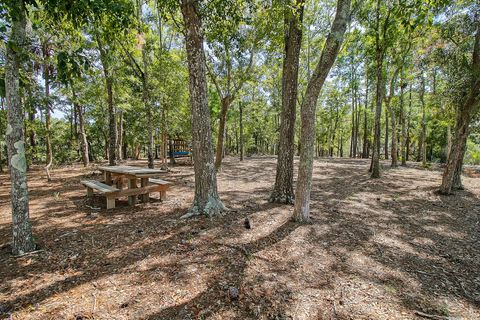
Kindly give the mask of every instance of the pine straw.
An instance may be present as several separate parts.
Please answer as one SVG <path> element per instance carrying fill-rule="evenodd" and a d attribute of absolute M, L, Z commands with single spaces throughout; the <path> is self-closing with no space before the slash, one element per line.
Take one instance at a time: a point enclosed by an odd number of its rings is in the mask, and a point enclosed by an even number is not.
<path fill-rule="evenodd" d="M 4 318 L 22 319 L 415 319 L 416 310 L 431 315 L 465 319 L 480 319 L 480 234 L 480 178 L 465 178 L 466 189 L 453 197 L 438 196 L 435 192 L 441 178 L 439 169 L 424 170 L 414 166 L 385 170 L 382 180 L 370 180 L 366 171 L 369 164 L 366 160 L 321 159 L 315 162 L 312 202 L 312 224 L 299 225 L 290 221 L 292 207 L 270 204 L 266 202 L 275 174 L 274 158 L 258 157 L 241 162 L 228 157 L 219 178 L 220 195 L 230 211 L 222 217 L 181 220 L 192 200 L 194 183 L 191 166 L 176 166 L 162 178 L 175 183 L 166 202 L 154 201 L 129 208 L 124 200 L 117 209 L 107 211 L 101 198 L 88 202 L 78 180 L 87 177 L 100 178 L 93 168 L 84 169 L 77 165 L 53 169 L 51 183 L 47 183 L 41 168 L 32 168 L 29 179 L 32 217 L 36 239 L 44 251 L 20 258 L 10 257 L 10 230 L 9 183 L 6 175 L 0 175 L 0 311 Z M 239 289 L 239 300 L 230 300 L 228 293 L 230 286 Z M 251 219 L 253 228 L 247 231 L 243 225 L 246 215 Z M 128 164 L 146 165 L 139 161 Z"/>

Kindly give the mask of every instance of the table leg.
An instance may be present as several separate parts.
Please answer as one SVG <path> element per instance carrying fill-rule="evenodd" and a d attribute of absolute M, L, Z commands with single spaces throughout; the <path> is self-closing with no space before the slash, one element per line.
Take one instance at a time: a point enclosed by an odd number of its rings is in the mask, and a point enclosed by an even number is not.
<path fill-rule="evenodd" d="M 161 201 L 166 201 L 167 199 L 167 195 L 166 191 L 161 191 L 160 193 L 160 197 Z"/>
<path fill-rule="evenodd" d="M 111 209 L 115 208 L 115 197 L 108 197 L 108 195 L 106 199 L 107 201 L 107 209 Z"/>
<path fill-rule="evenodd" d="M 149 179 L 147 178 L 141 178 L 141 187 L 145 187 L 148 186 Z M 149 201 L 149 193 L 144 193 L 146 194 L 142 194 L 142 202 L 144 203 L 148 203 Z"/>
<path fill-rule="evenodd" d="M 137 185 L 136 178 L 133 178 L 128 180 L 128 188 L 130 189 L 137 188 Z M 132 195 L 134 196 L 129 196 L 128 199 L 129 205 L 133 206 L 134 204 L 135 206 L 136 202 L 137 195 Z"/>
<path fill-rule="evenodd" d="M 105 184 L 109 185 L 113 185 L 112 184 L 111 172 L 105 171 L 104 172 L 104 178 Z"/>

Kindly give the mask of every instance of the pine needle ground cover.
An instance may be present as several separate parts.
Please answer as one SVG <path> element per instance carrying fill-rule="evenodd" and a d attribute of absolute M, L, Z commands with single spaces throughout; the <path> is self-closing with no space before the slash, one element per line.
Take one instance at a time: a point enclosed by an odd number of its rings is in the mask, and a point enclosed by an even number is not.
<path fill-rule="evenodd" d="M 443 196 L 436 193 L 441 180 L 441 168 L 424 169 L 413 165 L 391 169 L 384 163 L 383 180 L 371 180 L 368 174 L 369 160 L 339 159 L 315 159 L 311 205 L 312 223 L 298 224 L 291 221 L 292 206 L 269 204 L 267 200 L 275 177 L 275 157 L 251 157 L 242 162 L 228 156 L 218 177 L 220 197 L 230 210 L 224 216 L 213 219 L 202 217 L 180 220 L 193 200 L 193 167 L 177 165 L 161 179 L 174 182 L 167 199 L 129 207 L 127 201 L 120 201 L 117 209 L 106 211 L 101 198 L 88 201 L 79 181 L 85 178 L 101 179 L 94 167 L 84 168 L 78 165 L 53 168 L 52 181 L 47 184 L 42 166 L 29 171 L 30 208 L 34 234 L 41 251 L 15 259 L 10 254 L 11 221 L 9 193 L 10 183 L 7 174 L 0 175 L 0 313 L 2 318 L 23 319 L 415 319 L 420 314 L 466 319 L 480 319 L 480 232 L 480 179 L 472 174 L 464 177 L 465 189 L 454 196 Z M 146 166 L 146 162 L 129 160 L 128 165 Z M 251 229 L 245 228 L 245 217 L 250 219 Z"/>

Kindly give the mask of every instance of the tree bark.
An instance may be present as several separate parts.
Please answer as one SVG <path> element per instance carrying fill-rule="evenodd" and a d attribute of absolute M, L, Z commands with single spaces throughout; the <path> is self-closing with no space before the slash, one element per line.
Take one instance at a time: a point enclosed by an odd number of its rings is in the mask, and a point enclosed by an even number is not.
<path fill-rule="evenodd" d="M 44 61 L 43 66 L 43 74 L 45 85 L 45 126 L 46 160 L 46 164 L 45 168 L 47 176 L 47 180 L 50 182 L 51 181 L 50 168 L 53 162 L 53 154 L 51 142 L 51 131 L 50 133 L 51 125 L 51 118 L 50 93 L 50 67 L 48 62 L 49 56 L 49 52 L 48 41 L 42 43 L 42 52 Z"/>
<path fill-rule="evenodd" d="M 83 108 L 78 102 L 76 93 L 73 80 L 69 82 L 72 92 L 72 98 L 74 106 L 78 119 L 78 139 L 80 144 L 80 148 L 83 166 L 86 167 L 89 165 L 89 158 L 88 143 L 85 129 L 84 112 Z"/>
<path fill-rule="evenodd" d="M 190 101 L 192 113 L 193 152 L 195 179 L 195 194 L 193 204 L 189 211 L 184 217 L 203 214 L 210 216 L 216 215 L 226 210 L 218 195 L 216 173 L 214 162 L 213 146 L 212 141 L 210 111 L 208 105 L 205 55 L 203 45 L 204 40 L 201 23 L 201 19 L 198 13 L 198 0 L 181 0 L 181 11 L 183 16 L 185 31 L 185 37 L 189 77 L 189 83 Z"/>
<path fill-rule="evenodd" d="M 407 162 L 409 161 L 410 151 L 411 138 L 410 137 L 410 122 L 411 118 L 412 102 L 412 82 L 410 82 L 409 89 L 409 101 L 407 117 L 406 122 L 406 144 L 405 157 Z"/>
<path fill-rule="evenodd" d="M 5 82 L 6 98 L 8 109 L 8 121 L 6 134 L 10 167 L 11 187 L 12 219 L 12 231 L 13 235 L 12 248 L 13 255 L 22 255 L 28 252 L 34 251 L 36 248 L 33 237 L 29 216 L 29 210 L 28 189 L 27 185 L 25 148 L 23 127 L 24 113 L 21 102 L 20 89 L 19 71 L 21 63 L 21 57 L 25 54 L 26 48 L 26 25 L 27 21 L 25 3 L 21 1 L 10 1 L 11 17 L 12 21 L 10 41 L 6 45 Z"/>
<path fill-rule="evenodd" d="M 446 150 L 445 155 L 446 153 L 446 161 L 448 161 L 448 158 L 451 151 L 452 145 L 452 138 L 451 127 L 450 122 L 447 126 L 447 132 L 446 137 L 447 141 Z"/>
<path fill-rule="evenodd" d="M 358 90 L 358 86 L 355 91 L 356 92 L 355 96 L 356 106 L 356 120 L 355 133 L 354 150 L 355 158 L 357 157 L 359 152 L 360 136 L 360 124 L 361 108 L 359 103 Z"/>
<path fill-rule="evenodd" d="M 123 121 L 124 123 L 123 116 L 123 111 L 121 108 L 118 112 L 118 131 L 117 148 L 117 152 L 118 160 L 121 161 L 125 159 L 123 149 L 123 140 L 124 134 Z"/>
<path fill-rule="evenodd" d="M 368 78 L 368 74 L 366 74 L 366 86 L 365 99 L 364 120 L 364 127 L 363 125 L 364 130 L 363 139 L 362 158 L 368 158 L 368 121 L 367 117 L 368 99 L 369 85 Z"/>
<path fill-rule="evenodd" d="M 406 120 L 404 102 L 404 90 L 406 86 L 406 85 L 404 81 L 403 71 L 402 73 L 400 89 L 400 115 L 401 127 L 400 148 L 401 162 L 401 166 L 406 166 L 406 141 L 407 139 Z"/>
<path fill-rule="evenodd" d="M 142 48 L 142 52 L 143 72 L 142 82 L 143 90 L 142 95 L 145 106 L 147 119 L 148 141 L 147 155 L 149 168 L 154 168 L 154 143 L 153 132 L 154 134 L 152 108 L 150 98 L 149 89 L 148 58 L 147 53 L 145 48 L 146 44 L 144 44 Z"/>
<path fill-rule="evenodd" d="M 231 96 L 227 96 L 221 99 L 221 110 L 219 120 L 219 129 L 217 141 L 216 151 L 215 164 L 216 170 L 219 170 L 221 166 L 225 146 L 224 145 L 225 135 L 226 133 L 225 128 L 227 117 L 227 113 L 231 103 Z"/>
<path fill-rule="evenodd" d="M 470 91 L 463 104 L 457 111 L 457 117 L 454 141 L 452 145 L 445 170 L 443 174 L 442 181 L 440 188 L 440 193 L 445 194 L 450 194 L 455 187 L 461 188 L 461 174 L 465 150 L 470 128 L 470 124 L 475 114 L 478 112 L 480 104 L 480 25 L 478 15 L 475 22 L 476 24 L 476 32 L 472 57 L 472 78 Z"/>
<path fill-rule="evenodd" d="M 400 71 L 401 66 L 397 66 L 394 71 L 390 83 L 389 94 L 385 97 L 385 101 L 386 109 L 388 113 L 386 113 L 386 119 L 388 119 L 388 115 L 390 115 L 391 121 L 392 134 L 391 141 L 391 167 L 398 167 L 397 152 L 397 137 L 396 118 L 395 111 L 391 103 L 393 96 L 395 92 L 395 88 L 396 80 Z M 387 139 L 385 147 L 388 148 L 388 141 Z M 388 140 L 388 130 L 387 131 L 386 136 Z M 388 125 L 387 128 L 388 129 Z"/>
<path fill-rule="evenodd" d="M 384 146 L 385 160 L 388 160 L 389 158 L 389 117 L 390 113 L 387 107 L 385 109 L 385 135 Z"/>
<path fill-rule="evenodd" d="M 27 135 L 28 133 L 32 157 L 32 161 L 36 160 L 35 159 L 36 149 L 37 144 L 36 137 L 36 133 L 34 127 L 36 109 L 34 103 L 30 102 L 26 107 L 27 107 L 28 119 L 30 126 L 26 132 Z M 30 86 L 27 86 L 28 98 L 29 101 L 32 101 L 33 99 L 32 91 Z"/>
<path fill-rule="evenodd" d="M 334 146 L 335 142 L 336 134 L 339 118 L 339 107 L 337 103 L 336 107 L 336 111 L 334 124 L 332 136 L 331 140 L 331 144 L 329 148 L 329 156 L 332 157 L 333 157 L 334 151 Z"/>
<path fill-rule="evenodd" d="M 314 72 L 308 83 L 301 109 L 301 120 L 300 161 L 296 192 L 295 195 L 294 219 L 299 222 L 304 222 L 309 221 L 310 211 L 310 195 L 312 183 L 313 159 L 315 132 L 316 107 L 319 94 L 326 78 L 336 58 L 341 47 L 349 19 L 351 0 L 338 0 L 335 17 L 329 34 L 326 40 L 320 59 Z"/>
<path fill-rule="evenodd" d="M 240 161 L 243 161 L 244 159 L 244 141 L 243 122 L 243 106 L 242 102 L 239 102 L 239 118 L 240 144 Z"/>
<path fill-rule="evenodd" d="M 425 80 L 423 74 L 421 75 L 420 84 L 420 90 L 419 94 L 422 108 L 421 132 L 420 139 L 420 146 L 419 150 L 420 154 L 420 158 L 424 167 L 426 166 L 426 114 L 424 97 L 425 89 Z"/>
<path fill-rule="evenodd" d="M 397 151 L 397 135 L 396 118 L 395 113 L 393 109 L 390 109 L 391 127 L 392 132 L 391 141 L 391 167 L 395 168 L 396 167 L 398 166 Z M 392 108 L 391 105 L 390 108 Z"/>
<path fill-rule="evenodd" d="M 295 132 L 296 110 L 296 105 L 298 94 L 298 82 L 299 60 L 302 38 L 302 27 L 304 7 L 304 0 L 291 0 L 294 10 L 288 8 L 285 10 L 284 27 L 284 52 L 282 82 L 282 106 L 278 152 L 275 183 L 269 199 L 270 202 L 280 203 L 293 204 L 295 195 L 293 188 L 293 170 L 295 146 L 294 144 Z"/>
<path fill-rule="evenodd" d="M 377 0 L 376 13 L 376 85 L 376 101 L 375 110 L 374 133 L 374 137 L 371 168 L 371 178 L 380 178 L 380 160 L 381 130 L 381 126 L 380 122 L 381 118 L 382 104 L 384 98 L 385 90 L 383 71 L 383 64 L 385 48 L 385 43 L 381 43 L 380 36 L 380 5 L 381 1 Z M 385 36 L 385 31 L 388 21 L 384 21 L 384 38 Z"/>
<path fill-rule="evenodd" d="M 115 109 L 113 99 L 113 77 L 111 73 L 109 60 L 108 54 L 99 35 L 96 35 L 97 43 L 100 53 L 100 58 L 102 65 L 107 93 L 108 117 L 109 126 L 108 145 L 108 155 L 109 165 L 112 166 L 116 165 L 116 152 L 117 130 Z"/>
<path fill-rule="evenodd" d="M 354 157 L 354 151 L 353 149 L 354 145 L 355 121 L 355 109 L 354 98 L 353 81 L 353 77 L 352 75 L 351 81 L 352 85 L 351 96 L 351 127 L 350 146 L 350 150 L 349 157 L 352 158 Z M 352 64 L 352 70 L 353 68 L 353 62 Z"/>

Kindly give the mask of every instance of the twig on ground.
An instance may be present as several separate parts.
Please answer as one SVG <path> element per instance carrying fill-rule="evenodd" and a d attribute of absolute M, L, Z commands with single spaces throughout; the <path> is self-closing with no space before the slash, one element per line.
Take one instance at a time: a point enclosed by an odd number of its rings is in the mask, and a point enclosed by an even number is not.
<path fill-rule="evenodd" d="M 337 314 L 336 305 L 335 298 L 333 301 L 333 309 L 335 318 L 337 318 Z"/>
<path fill-rule="evenodd" d="M 94 300 L 92 310 L 92 314 L 95 312 L 97 303 L 97 299 L 95 294 L 93 292 L 92 294 L 94 298 Z"/>
<path fill-rule="evenodd" d="M 27 256 L 32 255 L 43 252 L 45 251 L 42 249 L 38 249 L 40 250 L 37 250 L 25 253 L 19 255 L 15 255 L 14 258 L 19 258 Z"/>
<path fill-rule="evenodd" d="M 444 316 L 435 315 L 424 313 L 420 311 L 415 311 L 415 314 L 421 317 L 436 320 L 452 320 L 452 318 Z"/>

